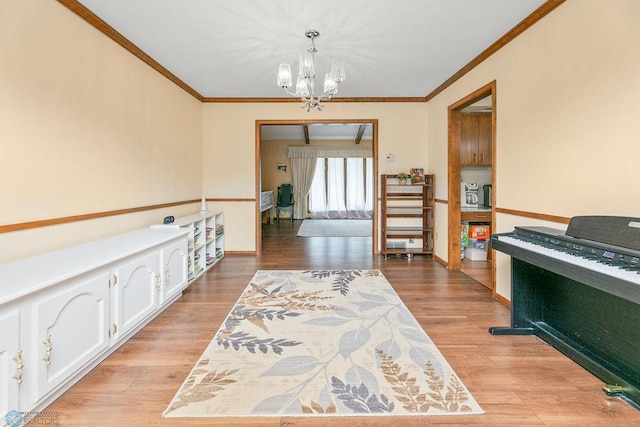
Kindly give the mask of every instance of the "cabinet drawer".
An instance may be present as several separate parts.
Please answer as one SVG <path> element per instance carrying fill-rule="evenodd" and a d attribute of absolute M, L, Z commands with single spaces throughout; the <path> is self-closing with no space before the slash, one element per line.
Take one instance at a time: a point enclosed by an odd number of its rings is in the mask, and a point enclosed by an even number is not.
<path fill-rule="evenodd" d="M 480 212 L 474 211 L 462 211 L 461 214 L 461 220 L 471 222 L 483 222 L 490 223 L 492 218 L 492 213 L 489 211 L 484 211 Z"/>

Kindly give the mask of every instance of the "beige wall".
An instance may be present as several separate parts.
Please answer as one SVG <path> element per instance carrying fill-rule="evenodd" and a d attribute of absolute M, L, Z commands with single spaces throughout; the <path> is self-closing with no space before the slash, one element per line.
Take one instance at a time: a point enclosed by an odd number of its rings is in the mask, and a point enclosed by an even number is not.
<path fill-rule="evenodd" d="M 288 158 L 288 147 L 291 145 L 304 145 L 304 141 L 271 140 L 269 141 L 262 141 L 260 148 L 261 154 L 261 191 L 273 191 L 276 198 L 277 194 L 277 186 L 287 183 L 292 183 L 292 177 L 291 164 Z M 282 172 L 277 169 L 280 164 L 286 165 L 286 172 Z"/>
<path fill-rule="evenodd" d="M 497 207 L 567 217 L 578 215 L 640 215 L 640 198 L 636 189 L 640 187 L 640 145 L 637 140 L 640 133 L 640 55 L 637 50 L 640 45 L 640 2 L 633 0 L 616 0 L 612 2 L 597 0 L 569 0 L 428 103 L 429 131 L 429 167 L 443 176 L 447 158 L 447 107 L 493 80 L 497 80 L 497 146 L 496 185 Z M 498 258 L 498 274 L 497 293 L 510 299 L 509 258 L 501 254 Z M 510 232 L 514 225 L 538 224 L 542 222 L 498 213 L 496 232 Z M 437 191 L 437 198 L 447 198 L 447 184 L 440 179 Z M 438 254 L 445 257 L 446 243 L 440 242 Z M 440 239 L 446 238 L 445 228 L 439 228 Z M 563 229 L 562 224 L 545 224 Z"/>
<path fill-rule="evenodd" d="M 255 251 L 255 120 L 336 119 L 379 119 L 379 173 L 395 173 L 417 166 L 437 175 L 436 198 L 447 201 L 447 107 L 491 81 L 497 80 L 497 208 L 569 217 L 584 214 L 639 215 L 640 199 L 634 195 L 640 183 L 639 105 L 636 98 L 640 93 L 640 25 L 640 1 L 569 0 L 428 103 L 330 103 L 323 112 L 306 113 L 295 103 L 212 103 L 203 105 L 56 2 L 0 1 L 0 151 L 0 225 L 91 213 L 199 198 L 203 192 L 210 198 L 226 199 L 211 206 L 225 211 L 227 251 Z M 0 234 L 0 263 L 74 243 L 146 226 L 168 214 L 179 215 L 199 209 L 194 205 Z M 447 259 L 446 203 L 436 204 L 436 256 Z M 499 254 L 497 292 L 509 299 L 508 258 Z M 541 223 L 524 217 L 497 214 L 497 232 L 510 231 L 515 224 Z M 386 153 L 395 153 L 396 162 L 384 162 Z"/>
<path fill-rule="evenodd" d="M 425 103 L 341 103 L 337 102 L 328 104 L 322 112 L 303 112 L 298 103 L 209 103 L 203 105 L 204 185 L 206 198 L 243 199 L 256 197 L 255 164 L 255 124 L 257 120 L 325 120 L 378 119 L 379 167 L 378 174 L 395 173 L 415 167 L 427 168 L 427 127 Z M 214 208 L 225 205 L 225 244 L 228 251 L 255 251 L 255 220 L 230 224 L 226 209 L 232 209 L 237 218 L 255 218 L 255 203 L 240 200 L 235 202 L 214 203 Z M 396 159 L 393 163 L 384 162 L 384 154 L 395 153 Z M 255 177 L 251 181 L 245 177 Z"/>
<path fill-rule="evenodd" d="M 0 6 L 0 160 L 0 225 L 4 225 L 152 205 L 200 198 L 202 191 L 202 104 L 57 2 L 49 1 L 1 1 Z M 199 210 L 197 205 L 175 208 L 0 234 L 0 263 L 68 245 L 138 228 L 160 221 L 167 214 L 179 214 Z"/>

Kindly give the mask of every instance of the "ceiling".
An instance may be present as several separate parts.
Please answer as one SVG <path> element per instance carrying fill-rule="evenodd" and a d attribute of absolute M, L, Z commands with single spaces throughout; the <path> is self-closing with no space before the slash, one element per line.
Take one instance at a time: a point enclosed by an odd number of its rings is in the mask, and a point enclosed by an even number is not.
<path fill-rule="evenodd" d="M 77 0 L 203 98 L 269 98 L 288 97 L 276 84 L 277 66 L 284 62 L 292 64 L 292 69 L 297 70 L 298 53 L 306 50 L 310 41 L 303 35 L 307 29 L 315 29 L 321 33 L 317 40 L 316 71 L 320 77 L 328 70 L 330 57 L 343 57 L 346 70 L 346 81 L 341 85 L 338 97 L 355 98 L 389 98 L 426 97 L 543 4 L 543 0 L 234 0 Z M 65 4 L 77 2 L 65 0 Z"/>
<path fill-rule="evenodd" d="M 268 141 L 277 140 L 296 141 L 303 142 L 307 144 L 313 145 L 314 141 L 351 141 L 355 144 L 362 142 L 371 142 L 373 134 L 373 126 L 369 123 L 361 123 L 357 124 L 351 123 L 316 123 L 318 124 L 295 125 L 261 125 L 261 141 Z"/>

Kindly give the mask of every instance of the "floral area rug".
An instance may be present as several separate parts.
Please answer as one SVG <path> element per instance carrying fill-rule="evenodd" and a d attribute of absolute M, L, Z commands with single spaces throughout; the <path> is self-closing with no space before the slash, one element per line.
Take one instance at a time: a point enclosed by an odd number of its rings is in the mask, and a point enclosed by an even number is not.
<path fill-rule="evenodd" d="M 379 270 L 345 270 L 341 271 L 258 271 L 163 414 L 167 417 L 236 417 L 370 415 L 431 415 L 480 414 L 482 410 Z"/>

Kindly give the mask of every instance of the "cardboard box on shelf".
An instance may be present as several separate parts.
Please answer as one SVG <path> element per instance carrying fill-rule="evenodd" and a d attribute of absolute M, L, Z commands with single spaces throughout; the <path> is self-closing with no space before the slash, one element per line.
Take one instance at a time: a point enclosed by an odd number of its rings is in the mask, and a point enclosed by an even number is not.
<path fill-rule="evenodd" d="M 487 224 L 479 224 L 477 225 L 471 225 L 469 232 L 469 239 L 490 239 L 490 226 Z"/>

